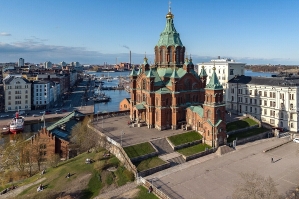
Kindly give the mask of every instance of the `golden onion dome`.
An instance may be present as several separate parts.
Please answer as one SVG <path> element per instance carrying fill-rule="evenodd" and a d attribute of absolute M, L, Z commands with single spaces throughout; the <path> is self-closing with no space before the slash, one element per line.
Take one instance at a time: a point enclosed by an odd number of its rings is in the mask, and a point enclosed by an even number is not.
<path fill-rule="evenodd" d="M 174 15 L 170 12 L 168 12 L 166 16 L 166 18 L 171 19 L 175 18 L 174 17 Z"/>

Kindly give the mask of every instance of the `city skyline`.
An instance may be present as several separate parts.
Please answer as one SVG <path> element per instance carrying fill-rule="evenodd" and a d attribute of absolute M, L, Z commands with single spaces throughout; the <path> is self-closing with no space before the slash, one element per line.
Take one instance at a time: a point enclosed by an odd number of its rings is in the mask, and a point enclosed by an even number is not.
<path fill-rule="evenodd" d="M 127 1 L 84 1 L 80 0 L 70 1 L 60 1 L 42 2 L 35 0 L 27 2 L 17 0 L 5 1 L 0 0 L 1 11 L 0 16 L 4 20 L 0 20 L 0 62 L 16 62 L 21 56 L 27 62 L 36 63 L 51 61 L 52 63 L 78 61 L 82 64 L 114 64 L 118 62 L 129 62 L 129 51 L 132 51 L 132 63 L 137 64 L 142 63 L 145 52 L 150 63 L 154 63 L 154 47 L 157 43 L 166 23 L 165 16 L 167 14 L 169 1 L 139 1 L 135 0 Z M 171 10 L 174 15 L 174 24 L 186 49 L 188 56 L 192 56 L 194 63 L 205 62 L 218 56 L 229 58 L 249 64 L 299 64 L 298 50 L 299 41 L 297 36 L 299 32 L 298 19 L 296 12 L 299 2 L 294 0 L 288 0 L 283 2 L 266 0 L 261 2 L 257 0 L 243 1 L 232 0 L 224 1 L 188 1 L 171 0 Z"/>

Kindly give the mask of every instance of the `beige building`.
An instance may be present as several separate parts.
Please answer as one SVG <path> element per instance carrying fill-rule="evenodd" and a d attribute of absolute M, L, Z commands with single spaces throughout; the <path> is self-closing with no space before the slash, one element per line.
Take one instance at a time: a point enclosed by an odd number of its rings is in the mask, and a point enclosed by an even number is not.
<path fill-rule="evenodd" d="M 227 95 L 227 111 L 230 112 L 237 113 L 238 115 L 249 114 L 255 117 L 265 123 L 267 123 L 275 127 L 279 127 L 287 129 L 294 132 L 299 132 L 299 100 L 299 77 L 273 77 L 269 78 L 263 77 L 237 76 L 228 82 Z"/>
<path fill-rule="evenodd" d="M 7 76 L 3 81 L 4 86 L 5 106 L 5 112 L 23 110 L 31 110 L 31 83 L 26 79 L 22 77 L 14 76 Z"/>

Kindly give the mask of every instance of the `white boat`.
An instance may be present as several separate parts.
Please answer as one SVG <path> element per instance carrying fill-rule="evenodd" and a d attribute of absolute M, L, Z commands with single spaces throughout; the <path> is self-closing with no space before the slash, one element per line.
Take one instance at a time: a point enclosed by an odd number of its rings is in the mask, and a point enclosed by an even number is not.
<path fill-rule="evenodd" d="M 25 118 L 23 116 L 19 116 L 19 112 L 16 112 L 16 116 L 14 117 L 10 123 L 9 127 L 9 131 L 14 134 L 18 133 L 22 131 L 23 131 L 24 127 L 24 122 Z"/>

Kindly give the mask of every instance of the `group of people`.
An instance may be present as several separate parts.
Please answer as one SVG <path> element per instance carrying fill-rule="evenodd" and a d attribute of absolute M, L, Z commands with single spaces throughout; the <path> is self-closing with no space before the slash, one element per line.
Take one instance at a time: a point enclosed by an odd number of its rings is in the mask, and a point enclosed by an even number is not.
<path fill-rule="evenodd" d="M 17 188 L 17 186 L 13 185 L 11 187 L 4 189 L 1 193 L 0 191 L 0 195 L 7 193 L 9 191 Z"/>

